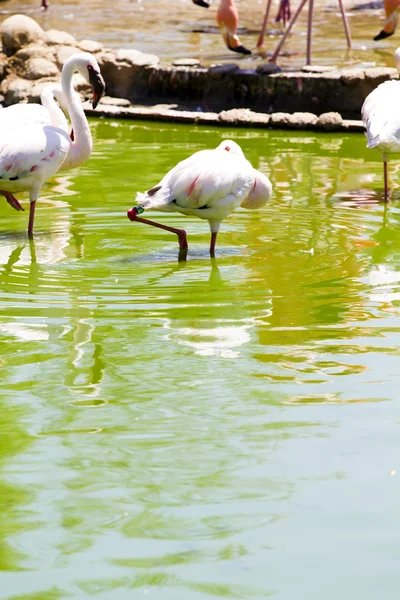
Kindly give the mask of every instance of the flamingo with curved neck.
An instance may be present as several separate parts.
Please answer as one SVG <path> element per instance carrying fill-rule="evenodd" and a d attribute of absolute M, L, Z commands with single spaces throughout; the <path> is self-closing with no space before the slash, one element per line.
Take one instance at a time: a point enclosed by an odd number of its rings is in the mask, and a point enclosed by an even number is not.
<path fill-rule="evenodd" d="M 82 165 L 89 157 L 92 149 L 92 139 L 89 126 L 79 97 L 72 85 L 73 74 L 78 71 L 92 87 L 93 94 L 92 107 L 96 107 L 105 90 L 105 84 L 96 60 L 90 53 L 79 53 L 72 56 L 65 64 L 62 71 L 61 85 L 74 133 L 74 140 L 62 129 L 53 125 L 33 125 L 29 127 L 19 127 L 4 132 L 0 142 L 0 193 L 5 196 L 10 205 L 17 210 L 23 210 L 19 202 L 13 194 L 22 191 L 29 191 L 30 211 L 28 234 L 32 236 L 36 202 L 45 181 L 57 173 L 61 167 L 67 169 Z"/>

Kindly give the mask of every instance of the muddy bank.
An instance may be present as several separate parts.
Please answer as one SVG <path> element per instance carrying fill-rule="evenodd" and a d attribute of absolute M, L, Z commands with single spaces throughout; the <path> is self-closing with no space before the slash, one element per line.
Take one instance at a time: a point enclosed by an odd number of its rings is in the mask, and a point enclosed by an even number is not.
<path fill-rule="evenodd" d="M 0 31 L 2 44 L 0 59 L 0 101 L 6 106 L 18 102 L 38 102 L 41 90 L 49 81 L 58 81 L 62 66 L 70 55 L 80 50 L 90 51 L 96 56 L 106 82 L 107 95 L 125 102 L 107 100 L 102 114 L 113 117 L 167 119 L 210 124 L 216 123 L 233 125 L 303 129 L 358 129 L 352 121 L 360 119 L 360 110 L 364 99 L 376 86 L 387 80 L 398 76 L 395 68 L 340 69 L 325 67 L 309 67 L 296 72 L 281 72 L 278 67 L 267 62 L 254 69 L 241 69 L 237 64 L 219 65 L 207 68 L 198 65 L 196 61 L 184 59 L 171 66 L 161 66 L 158 57 L 131 49 L 112 50 L 92 40 L 77 40 L 68 33 L 54 30 L 44 31 L 34 20 L 22 15 L 16 15 L 2 22 Z M 84 81 L 77 78 L 77 87 L 85 99 L 90 91 Z M 159 104 L 174 105 L 164 109 L 149 110 L 144 107 Z"/>

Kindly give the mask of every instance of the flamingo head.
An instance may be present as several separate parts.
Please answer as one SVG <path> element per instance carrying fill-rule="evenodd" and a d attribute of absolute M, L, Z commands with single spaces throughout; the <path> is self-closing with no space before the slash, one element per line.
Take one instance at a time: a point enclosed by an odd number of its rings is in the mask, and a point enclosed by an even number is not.
<path fill-rule="evenodd" d="M 93 95 L 92 100 L 92 104 L 93 108 L 96 108 L 102 96 L 104 95 L 106 86 L 100 71 L 100 68 L 94 56 L 89 53 L 80 53 L 73 56 L 75 65 L 78 71 L 91 86 Z"/>
<path fill-rule="evenodd" d="M 221 144 L 216 148 L 219 150 L 230 152 L 235 155 L 243 157 L 244 155 L 242 150 L 239 145 L 235 142 L 231 140 L 225 140 L 221 142 Z"/>

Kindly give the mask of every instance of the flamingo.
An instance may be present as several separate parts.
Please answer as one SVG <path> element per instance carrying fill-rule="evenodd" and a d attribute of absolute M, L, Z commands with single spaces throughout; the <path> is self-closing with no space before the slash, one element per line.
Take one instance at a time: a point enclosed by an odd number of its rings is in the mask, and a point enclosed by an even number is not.
<path fill-rule="evenodd" d="M 7 128 L 13 128 L 35 124 L 42 125 L 52 125 L 68 132 L 68 123 L 64 113 L 56 102 L 55 98 L 66 111 L 67 109 L 66 100 L 60 84 L 54 83 L 46 86 L 41 93 L 41 104 L 33 103 L 28 104 L 22 103 L 16 104 L 0 110 L 0 130 L 3 131 Z"/>
<path fill-rule="evenodd" d="M 220 0 L 220 4 L 217 11 L 216 19 L 226 45 L 229 50 L 246 55 L 250 55 L 251 51 L 242 45 L 238 36 L 237 32 L 239 17 L 237 8 L 235 4 L 234 0 Z"/>
<path fill-rule="evenodd" d="M 400 3 L 399 0 L 384 0 L 384 7 L 386 18 L 383 29 L 373 38 L 376 41 L 383 39 L 393 35 L 397 27 L 399 16 L 399 7 Z"/>
<path fill-rule="evenodd" d="M 28 235 L 32 237 L 36 202 L 45 181 L 57 173 L 60 168 L 69 169 L 81 165 L 89 158 L 92 148 L 92 139 L 89 126 L 79 97 L 72 86 L 72 79 L 74 72 L 78 71 L 92 87 L 93 92 L 92 105 L 96 107 L 105 90 L 105 84 L 96 60 L 90 53 L 79 53 L 73 55 L 63 66 L 61 78 L 61 86 L 64 93 L 69 115 L 76 138 L 72 140 L 65 130 L 53 125 L 36 124 L 8 129 L 2 135 L 0 142 L 0 192 L 11 206 L 17 210 L 24 210 L 13 194 L 22 191 L 29 191 L 30 209 Z"/>
<path fill-rule="evenodd" d="M 363 104 L 361 112 L 364 125 L 367 131 L 366 134 L 368 140 L 367 145 L 368 148 L 375 148 L 381 152 L 384 168 L 384 200 L 388 201 L 387 164 L 389 153 L 400 153 L 400 114 L 399 110 L 400 98 L 400 80 L 390 80 L 381 84 L 368 95 Z M 393 53 L 396 67 L 400 73 L 400 48 Z"/>
<path fill-rule="evenodd" d="M 179 237 L 180 259 L 185 261 L 188 247 L 185 231 L 164 225 L 138 216 L 146 209 L 150 208 L 167 212 L 177 212 L 187 215 L 192 215 L 209 221 L 211 234 L 210 249 L 210 256 L 215 258 L 215 245 L 221 222 L 233 211 L 240 206 L 250 209 L 256 209 L 264 206 L 271 196 L 272 188 L 270 181 L 265 175 L 255 169 L 245 157 L 239 145 L 231 140 L 224 140 L 216 149 L 199 151 L 179 163 L 163 177 L 157 185 L 145 193 L 137 193 L 136 200 L 139 205 L 128 210 L 128 218 L 132 221 L 137 221 L 175 233 Z"/>

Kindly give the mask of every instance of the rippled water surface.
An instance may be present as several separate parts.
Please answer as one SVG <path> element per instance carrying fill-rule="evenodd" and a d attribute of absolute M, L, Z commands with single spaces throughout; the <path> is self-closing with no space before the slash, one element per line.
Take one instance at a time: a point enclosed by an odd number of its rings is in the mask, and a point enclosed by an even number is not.
<path fill-rule="evenodd" d="M 128 600 L 145 596 L 159 600 L 262 599 L 397 598 L 400 554 L 397 531 L 400 464 L 398 451 L 400 368 L 400 198 L 396 163 L 389 164 L 394 201 L 387 207 L 382 204 L 382 169 L 379 157 L 366 149 L 364 136 L 320 135 L 250 130 L 193 129 L 181 126 L 92 121 L 96 151 L 84 168 L 50 182 L 38 204 L 34 242 L 26 238 L 27 215 L 2 204 L 0 242 L 0 594 L 1 600 Z M 165 171 L 195 150 L 216 146 L 225 137 L 238 141 L 253 164 L 271 177 L 275 193 L 269 206 L 257 212 L 238 211 L 222 224 L 215 262 L 208 257 L 208 223 L 177 215 L 158 215 L 163 222 L 187 228 L 190 253 L 186 264 L 177 263 L 177 241 L 166 232 L 128 221 L 126 214 L 136 192 L 156 184 Z"/>
<path fill-rule="evenodd" d="M 133 47 L 143 51 L 158 55 L 163 63 L 170 64 L 173 59 L 191 57 L 199 58 L 203 65 L 238 62 L 242 68 L 255 68 L 265 60 L 266 53 L 271 55 L 280 40 L 280 25 L 274 21 L 278 8 L 278 0 L 273 0 L 265 45 L 264 59 L 256 53 L 249 57 L 243 57 L 226 50 L 217 26 L 215 18 L 219 0 L 211 0 L 210 9 L 198 8 L 189 0 L 76 0 L 49 0 L 50 8 L 45 13 L 40 10 L 40 0 L 0 0 L 0 20 L 17 12 L 23 12 L 33 17 L 46 29 L 54 28 L 68 31 L 79 39 L 94 38 L 109 47 Z M 393 51 L 400 45 L 398 34 L 376 43 L 372 38 L 382 29 L 385 18 L 383 7 L 366 10 L 366 6 L 379 6 L 379 2 L 344 0 L 347 12 L 353 40 L 352 50 L 347 49 L 338 0 L 320 0 L 314 3 L 313 64 L 345 66 L 394 66 Z M 266 0 L 236 0 L 240 16 L 240 31 L 242 42 L 254 52 L 266 5 Z M 305 64 L 305 57 L 307 22 L 307 11 L 303 10 L 277 62 L 284 68 L 299 68 Z M 293 12 L 300 3 L 296 0 L 291 0 Z"/>

